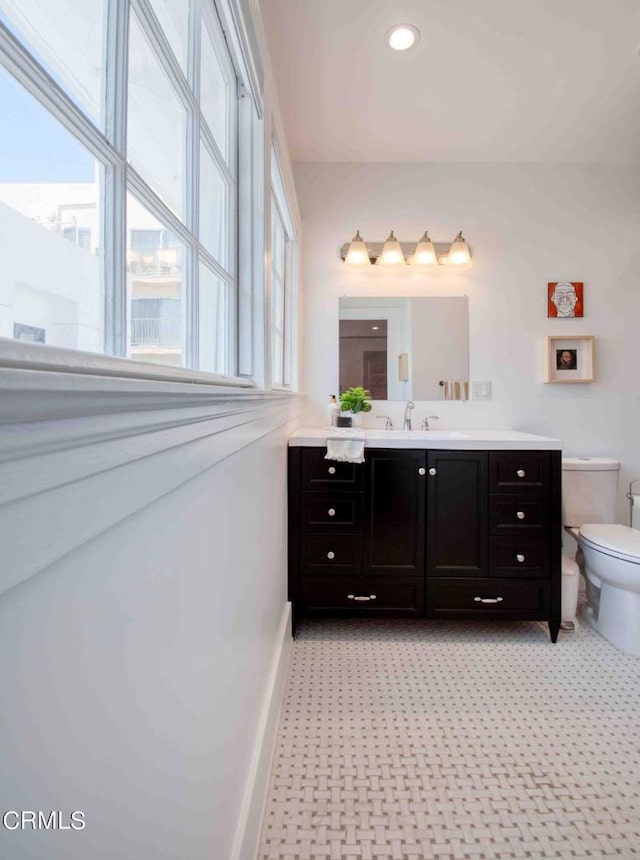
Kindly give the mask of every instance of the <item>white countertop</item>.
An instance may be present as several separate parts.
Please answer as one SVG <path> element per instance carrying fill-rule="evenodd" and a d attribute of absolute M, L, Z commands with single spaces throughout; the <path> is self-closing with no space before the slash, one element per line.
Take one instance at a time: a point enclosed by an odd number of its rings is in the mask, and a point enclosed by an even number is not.
<path fill-rule="evenodd" d="M 289 445 L 297 447 L 323 447 L 328 437 L 337 438 L 349 438 L 365 435 L 365 447 L 404 449 L 492 450 L 562 450 L 562 443 L 558 439 L 510 430 L 436 430 L 420 431 L 390 430 L 351 428 L 305 427 L 297 429 L 289 438 Z"/>

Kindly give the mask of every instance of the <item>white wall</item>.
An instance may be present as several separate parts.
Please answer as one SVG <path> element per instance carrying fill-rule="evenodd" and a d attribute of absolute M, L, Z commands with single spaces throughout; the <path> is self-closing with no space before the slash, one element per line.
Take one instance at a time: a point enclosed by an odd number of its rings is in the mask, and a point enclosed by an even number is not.
<path fill-rule="evenodd" d="M 0 525 L 3 564 L 0 581 L 22 570 L 23 580 L 0 596 L 0 759 L 2 763 L 2 810 L 57 810 L 85 812 L 86 828 L 79 832 L 0 830 L 0 855 L 19 860 L 102 860 L 116 856 L 133 860 L 232 860 L 251 860 L 290 641 L 286 587 L 286 437 L 295 425 L 295 399 L 283 397 L 235 405 L 204 392 L 197 421 L 192 407 L 133 413 L 117 432 L 113 415 L 41 422 L 33 424 L 0 426 L 0 460 L 5 460 Z M 0 394 L 8 404 L 19 404 L 6 371 L 0 374 Z M 33 399 L 44 403 L 46 395 L 32 392 Z"/>
<path fill-rule="evenodd" d="M 493 382 L 492 402 L 415 404 L 414 421 L 429 412 L 441 416 L 432 426 L 463 428 L 506 427 L 560 437 L 568 455 L 609 455 L 622 459 L 618 519 L 627 522 L 626 483 L 640 474 L 640 398 L 638 385 L 640 317 L 640 171 L 637 167 L 480 164 L 297 164 L 296 184 L 303 221 L 304 367 L 303 389 L 308 397 L 304 423 L 321 422 L 323 405 L 337 385 L 338 297 L 360 295 L 469 295 L 471 379 Z M 455 273 L 444 269 L 433 272 L 348 269 L 339 258 L 339 249 L 358 229 L 368 241 L 383 240 L 393 228 L 400 241 L 417 241 L 426 228 L 435 242 L 451 240 L 463 228 L 473 253 L 473 268 Z M 597 382 L 589 384 L 543 384 L 543 337 L 564 334 L 595 334 Z M 585 283 L 585 316 L 581 319 L 547 319 L 546 300 L 547 281 L 579 280 Z M 364 420 L 375 424 L 375 412 L 388 412 L 400 421 L 402 403 L 375 408 Z"/>

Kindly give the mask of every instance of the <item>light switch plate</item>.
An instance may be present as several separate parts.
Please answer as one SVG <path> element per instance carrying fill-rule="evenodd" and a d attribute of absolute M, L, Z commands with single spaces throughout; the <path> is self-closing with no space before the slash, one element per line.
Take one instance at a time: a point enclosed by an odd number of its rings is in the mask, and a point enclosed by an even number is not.
<path fill-rule="evenodd" d="M 472 382 L 471 388 L 473 400 L 491 400 L 491 382 L 485 381 L 480 382 Z"/>

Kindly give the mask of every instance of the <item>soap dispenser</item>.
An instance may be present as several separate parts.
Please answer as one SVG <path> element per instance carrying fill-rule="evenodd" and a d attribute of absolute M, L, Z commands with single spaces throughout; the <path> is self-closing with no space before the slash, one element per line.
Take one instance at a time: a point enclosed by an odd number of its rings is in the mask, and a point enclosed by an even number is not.
<path fill-rule="evenodd" d="M 336 417 L 339 412 L 339 407 L 335 395 L 331 395 L 330 400 L 326 408 L 327 420 L 327 425 L 330 427 L 334 427 L 336 424 Z"/>

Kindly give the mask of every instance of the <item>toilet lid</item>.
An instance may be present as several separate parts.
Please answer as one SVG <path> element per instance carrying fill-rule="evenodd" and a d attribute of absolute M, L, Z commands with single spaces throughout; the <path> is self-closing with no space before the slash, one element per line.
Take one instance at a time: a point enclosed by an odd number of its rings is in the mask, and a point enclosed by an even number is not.
<path fill-rule="evenodd" d="M 588 524 L 582 526 L 580 530 L 580 540 L 596 549 L 634 563 L 640 564 L 640 530 L 617 524 Z"/>
<path fill-rule="evenodd" d="M 575 470 L 580 471 L 618 471 L 620 467 L 620 461 L 615 459 L 603 457 L 562 457 L 562 470 L 571 471 Z"/>

